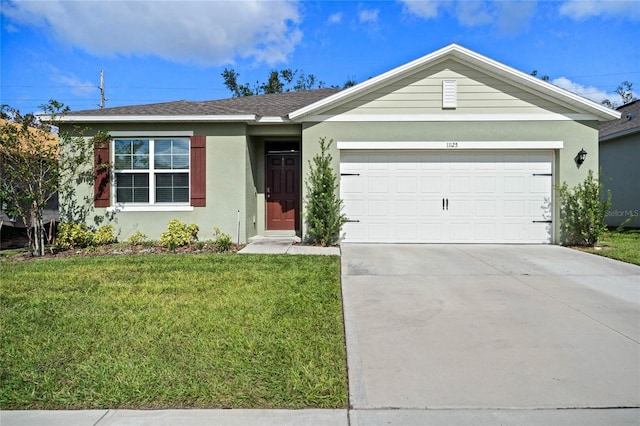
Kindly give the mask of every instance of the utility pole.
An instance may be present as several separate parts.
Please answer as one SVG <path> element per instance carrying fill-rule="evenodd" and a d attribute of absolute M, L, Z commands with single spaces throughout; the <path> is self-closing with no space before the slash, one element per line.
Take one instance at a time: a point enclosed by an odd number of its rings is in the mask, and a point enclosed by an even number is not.
<path fill-rule="evenodd" d="M 105 104 L 106 99 L 105 97 L 104 78 L 104 70 L 101 70 L 100 75 L 100 87 L 99 85 L 101 98 L 100 101 L 100 108 L 103 109 Z"/>

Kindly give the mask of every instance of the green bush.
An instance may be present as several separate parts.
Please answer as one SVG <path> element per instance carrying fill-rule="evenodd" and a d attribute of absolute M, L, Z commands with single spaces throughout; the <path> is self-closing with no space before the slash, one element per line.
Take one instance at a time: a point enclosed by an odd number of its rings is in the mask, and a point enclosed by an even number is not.
<path fill-rule="evenodd" d="M 214 227 L 215 246 L 218 252 L 226 252 L 230 250 L 232 243 L 230 235 L 221 232 L 220 228 Z"/>
<path fill-rule="evenodd" d="M 585 181 L 570 189 L 565 182 L 557 188 L 560 201 L 560 219 L 562 239 L 565 244 L 593 246 L 607 230 L 605 221 L 607 212 L 611 205 L 611 194 L 609 190 L 605 195 L 603 186 L 593 175 L 593 171 L 590 170 Z"/>
<path fill-rule="evenodd" d="M 88 229 L 86 225 L 77 223 L 60 223 L 58 226 L 55 245 L 58 250 L 68 250 L 74 248 L 81 248 L 86 247 L 92 243 L 93 233 Z"/>
<path fill-rule="evenodd" d="M 129 237 L 127 241 L 131 245 L 142 245 L 148 237 L 145 234 L 140 231 L 136 231 L 136 233 Z"/>
<path fill-rule="evenodd" d="M 160 240 L 161 244 L 171 250 L 175 250 L 176 248 L 185 246 L 196 240 L 199 229 L 196 224 L 188 225 L 176 219 L 169 222 L 167 228 L 169 229 L 161 235 Z"/>
<path fill-rule="evenodd" d="M 92 245 L 98 246 L 103 245 L 111 244 L 116 242 L 117 240 L 114 233 L 114 227 L 111 225 L 104 225 L 97 230 L 93 235 L 92 241 Z"/>
<path fill-rule="evenodd" d="M 306 184 L 308 195 L 306 207 L 309 238 L 310 242 L 326 246 L 334 244 L 338 241 L 341 228 L 347 219 L 345 215 L 341 213 L 342 202 L 337 194 L 336 174 L 331 166 L 332 157 L 328 151 L 334 140 L 325 143 L 325 138 L 321 138 L 319 142 L 320 146 L 320 153 L 314 156 L 309 162 L 310 170 Z"/>

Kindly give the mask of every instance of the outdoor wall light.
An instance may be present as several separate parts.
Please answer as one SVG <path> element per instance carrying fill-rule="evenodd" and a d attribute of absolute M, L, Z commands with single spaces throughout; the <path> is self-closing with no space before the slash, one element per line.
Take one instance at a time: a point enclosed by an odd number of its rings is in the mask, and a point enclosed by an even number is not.
<path fill-rule="evenodd" d="M 584 149 L 582 149 L 578 152 L 575 162 L 576 160 L 577 165 L 582 165 L 586 159 L 587 153 Z"/>

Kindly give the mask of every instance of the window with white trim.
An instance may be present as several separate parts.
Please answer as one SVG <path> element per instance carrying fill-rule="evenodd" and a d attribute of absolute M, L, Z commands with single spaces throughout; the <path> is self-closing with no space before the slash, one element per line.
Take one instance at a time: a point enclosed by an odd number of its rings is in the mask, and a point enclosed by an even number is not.
<path fill-rule="evenodd" d="M 188 204 L 190 200 L 190 181 L 189 177 L 190 169 L 190 143 L 189 138 L 158 138 L 144 139 L 132 138 L 126 139 L 114 139 L 114 169 L 115 187 L 114 191 L 116 203 L 145 205 Z"/>

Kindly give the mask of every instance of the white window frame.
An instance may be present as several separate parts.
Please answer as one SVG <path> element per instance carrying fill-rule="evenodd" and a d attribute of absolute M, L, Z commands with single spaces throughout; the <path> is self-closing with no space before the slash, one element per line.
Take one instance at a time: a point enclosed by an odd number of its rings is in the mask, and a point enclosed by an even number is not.
<path fill-rule="evenodd" d="M 191 142 L 189 136 L 171 134 L 152 136 L 144 136 L 140 134 L 135 135 L 119 136 L 113 138 L 111 144 L 111 161 L 114 166 L 111 173 L 111 198 L 112 200 L 111 207 L 107 209 L 114 212 L 124 211 L 194 211 L 194 207 L 190 205 L 191 197 Z M 130 140 L 133 139 L 147 140 L 149 143 L 149 169 L 131 169 L 115 170 L 115 158 L 116 154 L 115 145 L 117 140 Z M 180 139 L 188 141 L 188 169 L 155 169 L 155 140 L 159 140 L 174 139 Z M 148 174 L 149 178 L 149 203 L 123 203 L 117 201 L 117 175 L 120 173 Z M 189 194 L 186 202 L 163 203 L 156 203 L 156 175 L 164 173 L 183 173 L 187 175 L 187 179 L 189 186 Z"/>

